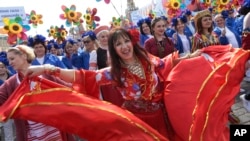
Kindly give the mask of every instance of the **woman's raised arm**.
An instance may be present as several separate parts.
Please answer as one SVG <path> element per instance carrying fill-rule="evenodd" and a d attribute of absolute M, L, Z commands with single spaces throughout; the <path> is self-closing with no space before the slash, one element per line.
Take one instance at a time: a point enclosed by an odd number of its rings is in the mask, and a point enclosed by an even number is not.
<path fill-rule="evenodd" d="M 49 75 L 53 75 L 60 78 L 65 81 L 71 83 L 73 83 L 75 79 L 75 70 L 71 69 L 64 69 L 57 67 L 56 67 L 52 65 L 44 64 L 46 65 L 32 66 L 29 67 L 26 75 L 29 77 L 32 77 L 41 75 L 45 74 Z"/>

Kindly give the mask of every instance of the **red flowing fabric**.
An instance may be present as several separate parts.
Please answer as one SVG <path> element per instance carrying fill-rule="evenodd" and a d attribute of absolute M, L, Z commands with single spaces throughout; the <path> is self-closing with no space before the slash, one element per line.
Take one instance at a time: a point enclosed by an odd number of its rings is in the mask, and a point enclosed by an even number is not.
<path fill-rule="evenodd" d="M 203 52 L 208 54 L 213 58 L 213 62 L 208 61 L 203 56 L 182 61 L 176 66 L 173 69 L 169 75 L 164 97 L 166 107 L 170 121 L 176 134 L 173 141 L 196 141 L 200 140 L 207 141 L 213 141 L 217 140 L 224 141 L 229 141 L 229 133 L 227 125 L 228 123 L 228 115 L 231 107 L 234 101 L 235 96 L 238 94 L 240 88 L 240 84 L 244 76 L 245 68 L 245 63 L 249 56 L 249 52 L 241 49 L 235 49 L 228 46 L 211 46 L 203 49 Z"/>
<path fill-rule="evenodd" d="M 81 137 L 90 141 L 94 141 L 107 140 L 111 141 L 124 140 L 132 140 L 155 141 L 169 141 L 148 125 L 127 111 L 110 103 L 98 100 L 83 94 L 72 91 L 72 89 L 42 78 L 33 78 L 36 83 L 34 90 L 30 91 L 30 83 L 28 79 L 23 80 L 21 84 L 6 102 L 0 108 L 0 112 L 1 120 L 4 121 L 10 118 L 15 118 L 40 122 L 55 127 L 62 131 L 79 135 Z"/>

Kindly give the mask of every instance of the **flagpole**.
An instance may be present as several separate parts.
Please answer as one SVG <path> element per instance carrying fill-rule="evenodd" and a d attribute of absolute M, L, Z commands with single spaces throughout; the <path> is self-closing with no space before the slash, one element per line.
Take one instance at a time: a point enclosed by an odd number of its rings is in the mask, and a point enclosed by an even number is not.
<path fill-rule="evenodd" d="M 114 5 L 112 1 L 110 1 L 113 7 L 116 11 L 120 18 L 120 16 L 121 16 L 118 11 Z"/>

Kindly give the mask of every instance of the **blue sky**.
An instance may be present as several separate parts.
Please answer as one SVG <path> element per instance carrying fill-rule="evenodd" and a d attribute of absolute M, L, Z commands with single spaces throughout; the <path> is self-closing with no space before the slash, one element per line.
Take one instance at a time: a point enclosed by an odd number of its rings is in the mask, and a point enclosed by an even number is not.
<path fill-rule="evenodd" d="M 41 34 L 47 37 L 48 33 L 47 34 L 47 29 L 49 29 L 51 25 L 55 26 L 59 26 L 64 25 L 65 27 L 65 20 L 59 19 L 59 15 L 63 13 L 61 6 L 64 5 L 69 8 L 72 4 L 76 5 L 76 11 L 83 13 L 81 14 L 85 14 L 85 12 L 88 7 L 93 8 L 97 8 L 97 11 L 98 10 L 96 15 L 100 17 L 101 19 L 100 24 L 103 25 L 109 25 L 109 23 L 112 19 L 112 17 L 118 17 L 118 15 L 115 9 L 111 3 L 109 4 L 105 4 L 104 0 L 100 2 L 96 2 L 96 0 L 0 0 L 1 4 L 0 8 L 1 7 L 11 7 L 24 6 L 25 12 L 25 13 L 29 14 L 31 10 L 35 10 L 37 14 L 42 14 L 43 18 L 42 19 L 44 23 L 36 28 L 31 27 L 31 30 L 26 33 L 29 35 Z M 127 4 L 127 0 L 111 0 L 114 5 L 119 13 L 124 15 Z M 136 4 L 139 8 L 145 6 L 151 2 L 153 0 L 134 0 Z"/>

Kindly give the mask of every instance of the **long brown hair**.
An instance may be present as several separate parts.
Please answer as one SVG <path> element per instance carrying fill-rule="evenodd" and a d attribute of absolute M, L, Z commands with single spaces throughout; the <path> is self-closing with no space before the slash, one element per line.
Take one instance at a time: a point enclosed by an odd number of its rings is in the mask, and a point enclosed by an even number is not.
<path fill-rule="evenodd" d="M 121 75 L 121 60 L 120 56 L 116 53 L 115 47 L 115 43 L 121 38 L 123 38 L 128 37 L 132 42 L 132 37 L 128 31 L 122 28 L 116 28 L 112 30 L 111 29 L 108 41 L 108 45 L 111 62 L 111 76 L 114 81 L 117 82 L 118 86 L 122 86 Z M 146 63 L 147 61 L 149 67 L 148 67 L 151 71 L 151 61 L 150 61 L 148 56 L 146 50 L 139 45 L 140 44 L 135 44 L 133 48 L 134 50 L 134 54 L 141 60 L 146 60 Z M 147 71 L 149 70 L 144 70 Z"/>
<path fill-rule="evenodd" d="M 197 21 L 196 30 L 198 33 L 198 34 L 202 34 L 203 33 L 202 20 L 203 17 L 199 18 Z M 213 30 L 213 22 L 210 28 L 208 28 L 208 32 L 211 33 Z M 211 17 L 211 15 L 205 15 L 204 17 Z"/>

